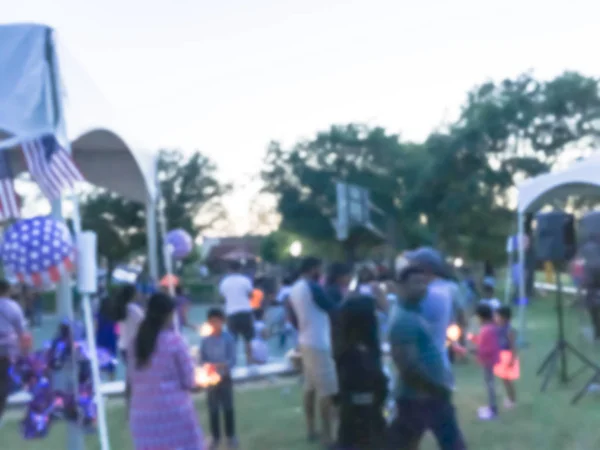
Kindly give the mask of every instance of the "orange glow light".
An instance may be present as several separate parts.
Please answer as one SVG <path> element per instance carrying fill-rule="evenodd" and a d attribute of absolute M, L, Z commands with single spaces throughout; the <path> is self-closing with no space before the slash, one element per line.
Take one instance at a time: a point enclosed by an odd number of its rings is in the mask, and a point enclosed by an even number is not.
<path fill-rule="evenodd" d="M 195 381 L 198 386 L 204 388 L 217 385 L 221 381 L 221 377 L 213 364 L 206 364 L 202 366 L 195 369 Z"/>
<path fill-rule="evenodd" d="M 199 327 L 198 331 L 201 337 L 203 337 L 210 336 L 212 333 L 213 335 L 213 327 L 208 323 L 204 323 Z"/>
<path fill-rule="evenodd" d="M 458 325 L 454 324 L 450 326 L 449 326 L 447 330 L 447 339 L 452 342 L 457 342 L 460 338 L 462 333 L 460 328 Z"/>

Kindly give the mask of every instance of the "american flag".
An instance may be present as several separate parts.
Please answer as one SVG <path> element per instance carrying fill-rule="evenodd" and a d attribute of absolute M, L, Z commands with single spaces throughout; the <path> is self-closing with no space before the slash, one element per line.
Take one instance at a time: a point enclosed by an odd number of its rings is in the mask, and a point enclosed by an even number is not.
<path fill-rule="evenodd" d="M 14 178 L 12 169 L 9 158 L 8 151 L 6 150 L 0 152 L 0 220 L 4 221 L 12 218 L 16 218 L 20 217 L 20 207 L 19 200 L 14 187 Z"/>
<path fill-rule="evenodd" d="M 22 148 L 28 169 L 34 179 L 46 197 L 52 200 L 60 198 L 62 190 L 74 187 L 75 182 L 84 181 L 84 178 L 72 159 L 71 155 L 61 146 L 53 135 L 47 135 L 22 144 Z"/>

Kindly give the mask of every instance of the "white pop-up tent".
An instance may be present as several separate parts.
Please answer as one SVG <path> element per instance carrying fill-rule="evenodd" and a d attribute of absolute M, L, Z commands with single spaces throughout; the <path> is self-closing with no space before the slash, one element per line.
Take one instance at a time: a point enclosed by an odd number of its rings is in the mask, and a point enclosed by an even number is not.
<path fill-rule="evenodd" d="M 8 167 L 3 167 L 4 174 L 17 173 L 25 169 L 18 147 L 25 142 L 51 134 L 72 154 L 85 178 L 91 182 L 120 194 L 132 200 L 146 203 L 148 210 L 148 240 L 150 252 L 150 262 L 156 273 L 156 204 L 158 196 L 156 178 L 156 157 L 150 153 L 141 151 L 142 145 L 127 143 L 115 130 L 115 122 L 102 106 L 102 99 L 89 97 L 95 88 L 88 83 L 77 83 L 82 77 L 71 76 L 70 70 L 73 66 L 61 60 L 53 30 L 45 25 L 20 24 L 0 26 L 0 132 L 0 150 L 8 154 Z M 108 432 L 101 388 L 101 382 L 95 348 L 91 307 L 88 287 L 82 298 L 88 343 L 91 352 L 93 380 L 98 410 L 99 435 L 102 449 L 109 450 Z M 68 278 L 63 276 L 59 288 L 59 295 L 63 310 L 72 315 L 71 291 Z M 82 429 L 76 427 L 68 432 L 69 441 L 67 446 L 70 450 L 81 449 L 83 445 Z M 64 373 L 64 389 L 76 389 L 76 383 L 71 374 Z M 76 235 L 82 231 L 76 201 L 73 216 Z M 60 213 L 60 199 L 53 204 L 55 213 Z M 72 101 L 65 101 L 64 86 L 69 87 L 68 98 Z"/>
<path fill-rule="evenodd" d="M 527 214 L 534 213 L 549 205 L 559 202 L 564 202 L 568 197 L 576 195 L 590 197 L 596 196 L 600 199 L 600 155 L 594 155 L 586 159 L 575 162 L 566 169 L 541 175 L 527 180 L 517 186 L 518 192 L 518 236 L 523 236 L 525 232 L 525 222 Z M 525 250 L 522 239 L 518 239 L 518 259 L 520 268 L 518 285 L 519 291 L 519 299 L 524 299 L 526 295 L 525 276 Z M 526 302 L 521 302 L 519 309 L 519 328 L 522 341 L 525 332 L 526 314 Z"/>
<path fill-rule="evenodd" d="M 56 114 L 51 93 L 44 87 L 52 84 L 53 72 L 46 62 L 52 54 L 57 58 L 56 65 L 60 67 L 60 83 L 65 88 L 66 100 L 63 105 L 62 118 L 68 141 L 62 145 L 70 145 L 74 159 L 86 180 L 93 185 L 105 188 L 125 198 L 144 204 L 146 208 L 149 270 L 152 277 L 158 277 L 156 210 L 158 196 L 156 178 L 156 152 L 149 151 L 150 146 L 119 132 L 122 121 L 118 119 L 98 89 L 64 47 L 54 39 L 49 44 L 48 35 L 52 31 L 44 25 L 19 24 L 0 26 L 0 63 L 3 79 L 0 83 L 0 97 L 3 106 L 0 110 L 0 148 L 9 152 L 13 172 L 18 173 L 25 170 L 24 161 L 14 145 L 48 132 L 54 132 Z"/>

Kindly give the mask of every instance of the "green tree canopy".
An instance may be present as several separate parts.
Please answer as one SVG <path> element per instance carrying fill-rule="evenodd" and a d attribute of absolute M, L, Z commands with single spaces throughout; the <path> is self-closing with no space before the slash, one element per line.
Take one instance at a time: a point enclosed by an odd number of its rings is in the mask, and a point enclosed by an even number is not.
<path fill-rule="evenodd" d="M 177 151 L 160 151 L 158 165 L 158 177 L 162 194 L 165 204 L 165 214 L 169 229 L 182 228 L 189 232 L 194 238 L 205 229 L 224 217 L 225 212 L 220 201 L 223 195 L 229 191 L 230 186 L 219 182 L 216 176 L 217 169 L 213 162 L 198 152 L 186 157 Z M 111 268 L 117 263 L 137 254 L 144 254 L 146 246 L 146 224 L 144 205 L 132 202 L 104 190 L 96 190 L 84 198 L 81 205 L 82 228 L 96 232 L 98 236 L 98 246 L 100 255 L 106 258 Z"/>
<path fill-rule="evenodd" d="M 406 247 L 434 242 L 449 253 L 482 259 L 503 257 L 506 236 L 512 232 L 515 184 L 526 178 L 546 172 L 557 164 L 589 154 L 600 133 L 600 97 L 597 80 L 571 71 L 548 81 L 538 80 L 528 73 L 496 83 L 488 81 L 470 92 L 457 120 L 445 130 L 433 133 L 421 144 L 406 143 L 383 129 L 358 125 L 334 126 L 310 140 L 301 141 L 289 149 L 282 149 L 278 143 L 270 143 L 262 173 L 266 191 L 276 196 L 278 211 L 282 218 L 282 228 L 312 239 L 330 241 L 335 238 L 331 220 L 335 217 L 335 182 L 341 180 L 370 189 L 373 204 L 395 222 L 400 244 Z"/>

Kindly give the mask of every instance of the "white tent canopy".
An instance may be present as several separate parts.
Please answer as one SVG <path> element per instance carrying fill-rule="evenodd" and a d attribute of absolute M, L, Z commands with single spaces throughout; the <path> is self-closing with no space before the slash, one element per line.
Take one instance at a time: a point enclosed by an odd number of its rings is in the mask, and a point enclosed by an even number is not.
<path fill-rule="evenodd" d="M 600 197 L 600 155 L 596 155 L 574 163 L 566 169 L 541 175 L 527 180 L 517 186 L 518 192 L 518 211 L 523 214 L 539 210 L 550 203 L 557 200 L 563 200 L 572 195 L 595 195 Z"/>
<path fill-rule="evenodd" d="M 95 185 L 104 187 L 129 199 L 145 203 L 149 199 L 155 200 L 157 195 L 155 179 L 156 154 L 143 149 L 151 148 L 130 136 L 126 139 L 118 131 L 117 124 L 122 124 L 124 120 L 118 120 L 108 103 L 92 81 L 62 45 L 58 45 L 57 57 L 61 80 L 65 91 L 64 116 L 68 138 L 72 145 L 75 159 L 87 180 Z M 0 110 L 0 148 L 13 147 L 15 143 L 55 131 L 55 112 L 52 105 L 52 93 L 39 86 L 47 86 L 51 71 L 47 52 L 43 51 L 48 45 L 48 35 L 53 30 L 43 25 L 19 24 L 0 26 L 0 70 L 2 77 L 0 81 L 0 96 L 3 106 Z M 24 166 L 15 158 L 14 171 L 24 170 Z"/>
<path fill-rule="evenodd" d="M 0 111 L 0 151 L 9 151 L 13 170 L 16 174 L 25 170 L 24 162 L 15 145 L 46 133 L 54 133 L 58 127 L 57 118 L 63 118 L 68 142 L 62 142 L 63 146 L 70 142 L 74 158 L 85 178 L 93 185 L 105 188 L 130 200 L 146 204 L 147 216 L 150 270 L 153 276 L 157 276 L 158 269 L 156 245 L 156 204 L 158 196 L 156 178 L 156 153 L 146 150 L 152 147 L 130 136 L 126 139 L 117 131 L 126 121 L 118 119 L 97 87 L 64 46 L 50 38 L 52 30 L 44 25 L 16 24 L 0 26 L 0 97 L 2 104 Z M 64 97 L 62 114 L 58 114 L 54 107 L 53 91 L 47 87 L 53 85 L 52 76 L 56 74 L 52 66 L 52 57 L 60 70 L 60 81 L 64 91 L 59 93 Z M 58 140 L 64 136 L 57 135 Z"/>
<path fill-rule="evenodd" d="M 572 195 L 587 196 L 596 196 L 600 198 L 600 155 L 595 155 L 574 163 L 566 169 L 541 175 L 527 180 L 517 186 L 518 194 L 518 236 L 524 236 L 525 220 L 525 215 L 539 211 L 546 206 L 558 201 L 563 201 Z M 520 271 L 519 276 L 519 299 L 525 299 L 525 250 L 523 246 L 524 239 L 519 239 L 518 251 Z M 525 318 L 526 306 L 522 301 L 519 308 L 519 327 L 522 340 L 525 329 Z M 507 279 L 507 285 L 510 290 L 510 284 Z"/>

